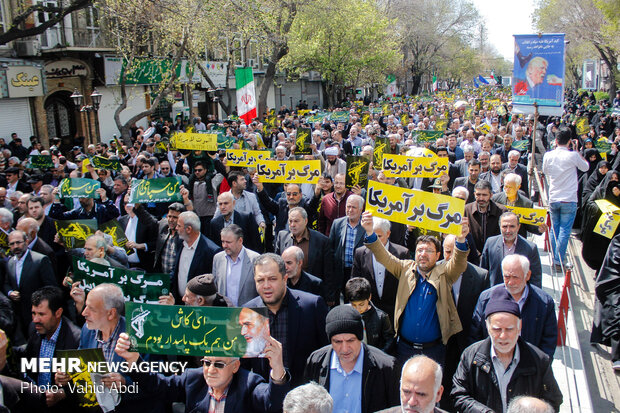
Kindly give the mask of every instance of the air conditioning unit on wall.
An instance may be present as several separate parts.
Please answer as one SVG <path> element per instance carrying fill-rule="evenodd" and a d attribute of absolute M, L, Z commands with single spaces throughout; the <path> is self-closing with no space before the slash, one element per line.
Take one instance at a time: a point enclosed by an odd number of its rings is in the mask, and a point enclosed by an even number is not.
<path fill-rule="evenodd" d="M 40 56 L 41 46 L 39 40 L 21 40 L 14 42 L 14 46 L 17 56 L 22 57 Z"/>

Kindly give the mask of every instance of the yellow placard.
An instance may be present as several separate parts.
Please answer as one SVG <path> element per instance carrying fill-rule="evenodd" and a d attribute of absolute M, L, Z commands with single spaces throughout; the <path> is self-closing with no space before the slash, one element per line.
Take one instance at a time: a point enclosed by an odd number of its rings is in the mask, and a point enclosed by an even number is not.
<path fill-rule="evenodd" d="M 620 222 L 620 208 L 605 199 L 594 201 L 603 213 L 597 223 L 593 232 L 611 239 L 613 237 Z"/>
<path fill-rule="evenodd" d="M 618 213 L 620 212 L 620 208 L 609 201 L 605 199 L 600 199 L 602 200 L 596 200 L 595 202 L 599 208 L 603 213 Z"/>
<path fill-rule="evenodd" d="M 616 213 L 603 213 L 599 219 L 597 223 L 593 232 L 606 237 L 612 239 L 620 222 L 620 214 Z"/>
<path fill-rule="evenodd" d="M 84 174 L 88 173 L 88 169 L 87 166 L 90 165 L 90 160 L 91 159 L 87 158 L 82 161 L 82 173 Z"/>
<path fill-rule="evenodd" d="M 217 133 L 195 133 L 185 132 L 183 133 L 177 133 L 171 136 L 170 143 L 171 148 L 189 150 L 194 150 L 217 151 L 218 147 Z"/>
<path fill-rule="evenodd" d="M 297 112 L 298 116 L 304 116 L 311 111 L 307 109 L 301 109 L 303 110 L 298 110 Z"/>
<path fill-rule="evenodd" d="M 448 172 L 448 158 L 440 158 L 436 156 L 432 157 L 413 157 L 405 155 L 397 155 L 384 153 L 383 156 L 382 170 L 386 177 L 421 177 L 436 178 Z"/>
<path fill-rule="evenodd" d="M 257 174 L 259 178 L 260 182 L 287 183 L 309 183 L 314 184 L 318 183 L 321 173 L 321 164 L 320 160 L 304 161 L 306 160 L 294 161 L 257 160 L 256 164 Z"/>
<path fill-rule="evenodd" d="M 465 201 L 460 199 L 445 195 L 435 194 L 417 190 L 410 190 L 369 180 L 366 204 L 368 209 L 375 216 L 387 219 L 391 221 L 448 234 L 460 235 L 461 229 L 461 224 L 464 214 Z"/>
<path fill-rule="evenodd" d="M 542 208 L 529 208 L 517 207 L 505 205 L 505 207 L 516 214 L 519 218 L 520 223 L 539 226 L 546 222 L 547 214 L 547 210 Z"/>
<path fill-rule="evenodd" d="M 490 132 L 491 128 L 488 124 L 484 123 L 483 123 L 476 128 L 477 130 L 478 131 L 483 134 L 486 134 Z"/>
<path fill-rule="evenodd" d="M 391 113 L 390 106 L 391 105 L 387 104 L 388 103 L 382 105 L 382 110 L 384 115 L 387 115 Z"/>
<path fill-rule="evenodd" d="M 243 150 L 227 149 L 226 152 L 227 165 L 232 166 L 255 167 L 258 160 L 269 160 L 271 157 L 271 151 L 261 151 Z"/>

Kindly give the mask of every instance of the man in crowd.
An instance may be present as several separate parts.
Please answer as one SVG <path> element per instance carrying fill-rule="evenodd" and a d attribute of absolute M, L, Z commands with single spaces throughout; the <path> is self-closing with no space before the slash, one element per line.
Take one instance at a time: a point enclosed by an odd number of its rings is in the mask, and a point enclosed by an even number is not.
<path fill-rule="evenodd" d="M 454 386 L 451 395 L 454 400 L 456 409 L 460 411 L 505 411 L 512 399 L 520 395 L 526 395 L 540 398 L 550 403 L 557 412 L 562 401 L 562 394 L 553 375 L 549 356 L 520 337 L 522 324 L 520 307 L 505 288 L 496 288 L 486 307 L 484 315 L 489 337 L 467 348 L 462 357 L 453 380 Z"/>
<path fill-rule="evenodd" d="M 193 211 L 184 211 L 178 217 L 176 230 L 179 235 L 179 239 L 183 243 L 176 247 L 177 254 L 171 280 L 171 293 L 175 298 L 177 304 L 181 304 L 181 294 L 185 289 L 187 282 L 196 276 L 201 274 L 210 273 L 213 267 L 213 257 L 220 250 L 215 244 L 200 232 L 201 225 L 199 217 Z"/>
<path fill-rule="evenodd" d="M 479 179 L 489 182 L 490 184 L 492 194 L 498 194 L 502 189 L 502 166 L 501 157 L 497 154 L 491 156 L 490 161 L 490 170 L 479 175 Z"/>
<path fill-rule="evenodd" d="M 290 383 L 294 386 L 303 383 L 303 375 L 306 359 L 314 351 L 328 343 L 325 334 L 325 317 L 327 313 L 327 308 L 322 298 L 305 292 L 287 288 L 286 265 L 281 257 L 272 253 L 267 253 L 254 260 L 254 278 L 259 296 L 243 305 L 245 307 L 267 307 L 269 318 L 270 333 L 272 337 L 282 344 L 284 365 L 288 368 L 292 377 Z M 267 378 L 269 369 L 264 360 L 260 359 L 249 360 L 253 370 Z"/>
<path fill-rule="evenodd" d="M 500 235 L 489 237 L 484 245 L 481 258 L 481 267 L 489 271 L 490 286 L 502 283 L 502 272 L 501 263 L 504 257 L 513 254 L 519 254 L 527 257 L 532 271 L 530 283 L 542 289 L 542 267 L 537 246 L 532 242 L 523 237 L 519 233 L 520 225 L 518 216 L 513 212 L 509 211 L 504 213 L 500 217 Z"/>
<path fill-rule="evenodd" d="M 408 360 L 403 366 L 400 383 L 400 405 L 388 409 L 382 410 L 378 413 L 396 413 L 407 412 L 430 413 L 446 413 L 445 411 L 435 406 L 441 401 L 444 393 L 444 387 L 442 384 L 442 371 L 441 366 L 431 359 L 425 356 L 417 355 Z"/>
<path fill-rule="evenodd" d="M 487 181 L 481 178 L 475 186 L 474 191 L 475 201 L 465 205 L 465 215 L 468 219 L 475 246 L 480 254 L 485 244 L 486 240 L 490 237 L 500 234 L 500 230 L 499 219 L 502 213 L 508 211 L 505 207 L 497 204 L 491 200 L 492 192 L 491 184 Z"/>
<path fill-rule="evenodd" d="M 480 162 L 476 159 L 471 159 L 468 164 L 468 176 L 456 178 L 454 185 L 456 187 L 461 186 L 467 188 L 469 192 L 469 196 L 466 200 L 466 203 L 474 202 L 475 198 L 474 196 L 475 192 L 475 188 L 474 188 L 478 181 L 481 170 L 481 166 Z"/>
<path fill-rule="evenodd" d="M 413 355 L 424 354 L 443 364 L 445 356 L 445 346 L 452 335 L 462 330 L 451 289 L 452 285 L 467 268 L 467 248 L 466 237 L 469 231 L 467 218 L 463 219 L 461 233 L 456 240 L 456 248 L 451 259 L 437 264 L 440 254 L 441 244 L 434 236 L 421 236 L 416 240 L 415 260 L 399 260 L 387 251 L 374 232 L 372 213 L 364 212 L 361 224 L 366 233 L 365 244 L 372 252 L 378 261 L 399 280 L 394 316 L 395 329 L 397 336 L 396 357 L 402 363 Z"/>
<path fill-rule="evenodd" d="M 334 409 L 338 412 L 343 411 L 369 413 L 386 408 L 398 403 L 398 393 L 396 360 L 374 347 L 362 343 L 364 328 L 362 317 L 354 308 L 348 305 L 341 305 L 332 309 L 327 315 L 325 322 L 325 329 L 331 344 L 313 352 L 308 359 L 304 374 L 306 381 L 312 380 L 325 387 L 329 392 L 334 401 Z"/>
<path fill-rule="evenodd" d="M 288 287 L 294 289 L 325 297 L 325 293 L 322 286 L 322 280 L 314 275 L 308 273 L 302 269 L 304 260 L 304 253 L 302 249 L 296 246 L 290 246 L 283 251 L 281 256 L 285 263 L 287 278 L 288 276 L 287 285 Z"/>
<path fill-rule="evenodd" d="M 346 203 L 346 216 L 335 220 L 332 225 L 329 238 L 329 245 L 334 257 L 334 280 L 337 290 L 336 303 L 331 300 L 328 304 L 332 306 L 337 303 L 340 292 L 346 283 L 351 277 L 351 272 L 353 265 L 355 250 L 363 245 L 364 231 L 361 225 L 361 217 L 364 206 L 364 200 L 361 196 L 353 194 L 348 197 Z"/>
<path fill-rule="evenodd" d="M 577 150 L 570 151 L 571 139 L 571 130 L 563 126 L 558 132 L 556 141 L 557 145 L 556 149 L 545 153 L 543 160 L 543 171 L 549 182 L 549 202 L 552 225 L 551 240 L 554 246 L 554 266 L 561 271 L 562 265 L 566 263 L 566 252 L 574 220 L 577 212 L 578 170 L 585 172 L 590 168 L 588 163 Z"/>
<path fill-rule="evenodd" d="M 259 255 L 258 253 L 249 249 L 244 246 L 244 234 L 240 227 L 235 224 L 231 224 L 221 230 L 221 240 L 223 251 L 218 252 L 213 259 L 213 274 L 216 278 L 218 290 L 221 294 L 229 298 L 234 306 L 239 306 L 258 296 L 254 280 L 254 269 L 253 262 Z"/>
<path fill-rule="evenodd" d="M 79 198 L 80 207 L 67 211 L 64 205 L 61 204 L 58 197 L 60 187 L 56 187 L 53 192 L 54 196 L 54 202 L 50 210 L 49 216 L 54 219 L 61 220 L 96 219 L 98 224 L 102 224 L 116 218 L 121 214 L 112 201 L 108 199 L 105 189 L 100 188 L 95 191 L 98 195 L 100 199 L 86 198 Z"/>
<path fill-rule="evenodd" d="M 345 183 L 345 174 L 339 174 L 334 177 L 334 191 L 323 197 L 321 201 L 320 210 L 318 220 L 318 231 L 329 237 L 332 224 L 336 219 L 346 216 L 346 204 L 348 197 L 353 193 L 347 189 Z"/>
<path fill-rule="evenodd" d="M 177 253 L 177 248 L 179 243 L 179 234 L 177 231 L 177 226 L 179 215 L 186 210 L 182 203 L 172 203 L 168 208 L 168 213 L 166 217 L 161 219 L 158 224 L 158 234 L 156 240 L 156 244 L 154 258 L 154 268 L 155 272 L 165 273 L 169 274 L 173 272 Z"/>
<path fill-rule="evenodd" d="M 237 203 L 232 192 L 228 191 L 220 194 L 217 198 L 217 202 L 219 214 L 212 219 L 209 225 L 209 238 L 218 245 L 222 247 L 220 235 L 222 229 L 234 224 L 240 227 L 244 235 L 244 244 L 250 249 L 254 251 L 259 251 L 261 247 L 258 231 L 258 226 L 253 217 L 253 214 L 237 211 L 235 207 Z"/>
<path fill-rule="evenodd" d="M 45 286 L 56 286 L 57 283 L 51 262 L 48 257 L 28 249 L 27 236 L 23 231 L 15 230 L 9 234 L 8 239 L 9 247 L 13 255 L 6 264 L 6 272 L 4 279 L 3 291 L 13 304 L 23 337 L 28 337 L 28 329 L 31 319 L 31 296 L 37 290 Z"/>
<path fill-rule="evenodd" d="M 324 288 L 328 298 L 328 303 L 334 303 L 338 299 L 336 290 L 338 287 L 334 276 L 333 261 L 333 253 L 329 246 L 328 239 L 324 235 L 317 231 L 308 228 L 308 216 L 305 209 L 298 207 L 294 207 L 289 212 L 288 226 L 289 230 L 280 231 L 277 236 L 276 243 L 276 254 L 280 254 L 290 246 L 297 246 L 302 250 L 304 259 L 302 269 L 322 280 Z"/>
<path fill-rule="evenodd" d="M 558 331 L 553 298 L 539 287 L 530 282 L 531 273 L 529 260 L 524 255 L 515 254 L 504 257 L 501 264 L 504 282 L 485 291 L 480 296 L 473 316 L 469 343 L 484 339 L 489 334 L 484 321 L 485 308 L 489 305 L 489 301 L 496 290 L 501 289 L 508 291 L 512 300 L 518 304 L 522 321 L 523 321 L 521 336 L 524 340 L 538 348 L 552 357 L 555 351 Z"/>

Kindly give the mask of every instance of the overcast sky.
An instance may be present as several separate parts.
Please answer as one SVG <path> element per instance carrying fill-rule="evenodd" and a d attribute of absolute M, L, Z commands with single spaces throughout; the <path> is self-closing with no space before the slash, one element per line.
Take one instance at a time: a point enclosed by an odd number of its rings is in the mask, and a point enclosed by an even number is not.
<path fill-rule="evenodd" d="M 523 34 L 534 33 L 532 26 L 531 16 L 535 8 L 535 0 L 503 1 L 491 0 L 472 0 L 484 20 L 486 24 L 488 42 L 492 44 L 502 56 L 511 61 L 513 60 L 514 46 L 513 34 Z"/>

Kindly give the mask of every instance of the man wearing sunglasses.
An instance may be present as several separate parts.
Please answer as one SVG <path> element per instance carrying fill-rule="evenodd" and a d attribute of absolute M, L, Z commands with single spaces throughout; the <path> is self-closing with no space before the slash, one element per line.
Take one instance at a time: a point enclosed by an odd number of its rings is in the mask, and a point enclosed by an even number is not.
<path fill-rule="evenodd" d="M 130 373 L 130 377 L 142 388 L 163 396 L 167 402 L 185 402 L 185 411 L 222 412 L 269 412 L 281 410 L 284 398 L 290 388 L 290 374 L 285 370 L 282 357 L 282 345 L 272 337 L 268 337 L 264 353 L 269 362 L 271 369 L 268 382 L 258 375 L 240 367 L 239 358 L 209 356 L 202 359 L 202 368 L 187 369 L 180 375 L 168 376 L 146 373 Z M 128 352 L 130 345 L 129 335 L 121 333 L 116 345 L 116 353 L 132 364 L 139 360 L 139 353 Z"/>

